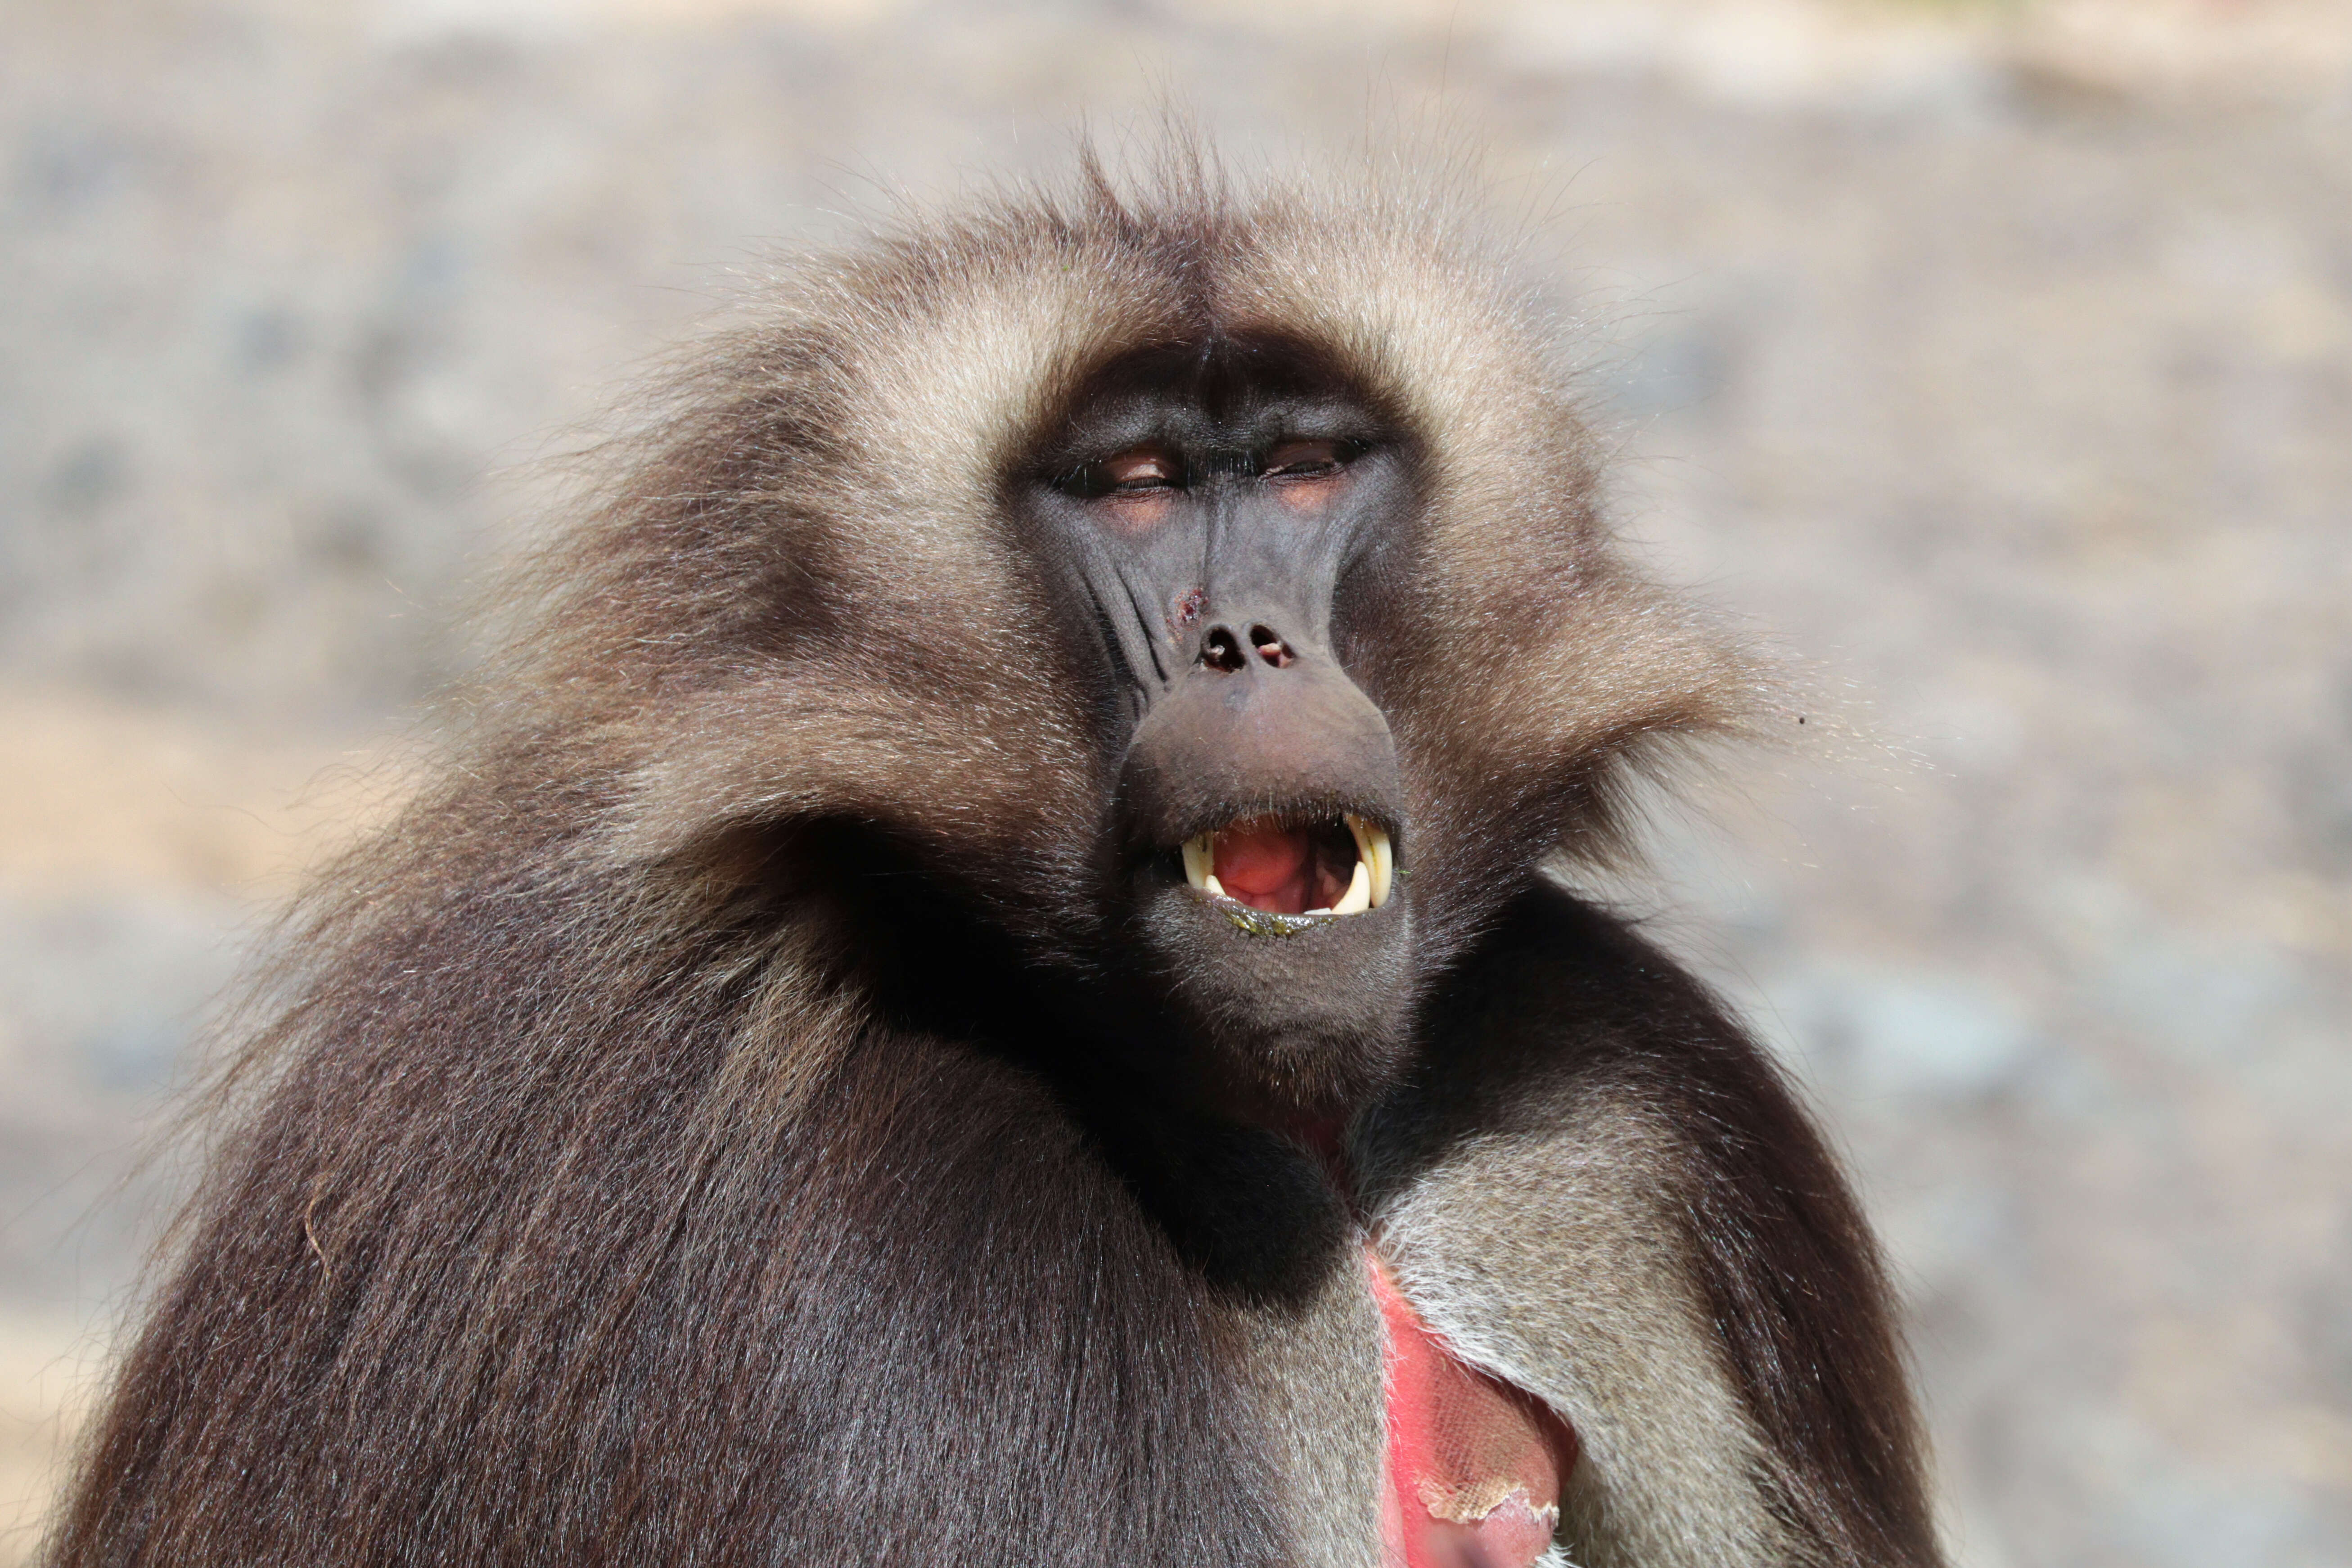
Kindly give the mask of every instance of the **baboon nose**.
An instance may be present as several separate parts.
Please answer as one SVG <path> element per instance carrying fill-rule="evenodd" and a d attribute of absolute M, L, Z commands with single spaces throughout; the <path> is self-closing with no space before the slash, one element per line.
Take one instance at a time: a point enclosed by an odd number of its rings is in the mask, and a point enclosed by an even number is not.
<path fill-rule="evenodd" d="M 1284 668 L 1296 662 L 1297 655 L 1287 640 L 1276 630 L 1261 622 L 1241 626 L 1215 624 L 1203 635 L 1198 661 L 1205 668 L 1223 673 L 1239 673 L 1254 660 L 1276 668 Z"/>
<path fill-rule="evenodd" d="M 1260 908 L 1343 909 L 1349 868 L 1360 860 L 1378 871 L 1378 857 L 1355 842 L 1349 818 L 1376 826 L 1402 820 L 1402 794 L 1395 744 L 1384 717 L 1300 616 L 1286 616 L 1282 605 L 1242 605 L 1236 613 L 1204 616 L 1193 657 L 1140 717 L 1121 766 L 1122 809 L 1136 841 L 1156 851 L 1173 849 L 1213 829 L 1228 833 L 1227 852 L 1258 856 L 1254 873 L 1236 868 L 1236 889 L 1251 878 L 1279 883 L 1284 896 Z M 1211 843 L 1202 847 L 1201 876 L 1218 870 Z M 1330 888 L 1315 879 L 1328 858 L 1338 881 Z M 1233 826 L 1263 818 L 1255 836 Z"/>

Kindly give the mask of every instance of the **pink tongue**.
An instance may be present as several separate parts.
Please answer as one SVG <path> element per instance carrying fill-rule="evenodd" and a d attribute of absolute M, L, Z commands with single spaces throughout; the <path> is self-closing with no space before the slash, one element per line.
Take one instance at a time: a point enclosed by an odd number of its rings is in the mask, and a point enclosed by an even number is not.
<path fill-rule="evenodd" d="M 1303 833 L 1259 819 L 1235 825 L 1216 833 L 1213 871 L 1227 895 L 1256 909 L 1296 915 L 1306 911 L 1312 889 L 1311 858 L 1307 836 Z"/>

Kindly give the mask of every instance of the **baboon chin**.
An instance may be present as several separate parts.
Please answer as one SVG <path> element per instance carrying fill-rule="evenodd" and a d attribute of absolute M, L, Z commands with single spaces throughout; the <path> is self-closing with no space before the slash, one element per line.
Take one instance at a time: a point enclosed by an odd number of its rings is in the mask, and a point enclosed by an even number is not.
<path fill-rule="evenodd" d="M 1768 677 L 1718 622 L 1630 566 L 1611 534 L 1555 316 L 1496 258 L 1471 196 L 1401 178 L 1237 190 L 1180 148 L 1163 174 L 1119 183 L 1088 162 L 1072 186 L 924 219 L 791 272 L 769 310 L 704 347 L 594 507 L 514 587 L 526 618 L 474 691 L 439 781 L 312 889 L 259 976 L 179 1257 L 117 1373 L 47 1550 L 56 1568 L 275 1563 L 1154 1564 L 1279 1568 L 1937 1568 L 1916 1426 L 1877 1250 L 1832 1157 L 1764 1050 L 1675 959 L 1538 869 L 1618 852 L 1631 782 L 1763 722 Z"/>

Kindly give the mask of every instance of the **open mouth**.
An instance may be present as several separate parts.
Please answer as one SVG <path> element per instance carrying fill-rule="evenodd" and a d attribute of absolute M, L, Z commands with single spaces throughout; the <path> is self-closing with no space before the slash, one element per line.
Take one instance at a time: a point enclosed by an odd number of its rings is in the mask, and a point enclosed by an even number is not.
<path fill-rule="evenodd" d="M 1349 916 L 1366 912 L 1387 902 L 1393 883 L 1394 854 L 1389 833 L 1350 813 L 1337 818 L 1301 822 L 1273 815 L 1242 818 L 1192 838 L 1181 847 L 1184 869 L 1190 885 L 1207 895 L 1269 914 L 1294 916 Z"/>

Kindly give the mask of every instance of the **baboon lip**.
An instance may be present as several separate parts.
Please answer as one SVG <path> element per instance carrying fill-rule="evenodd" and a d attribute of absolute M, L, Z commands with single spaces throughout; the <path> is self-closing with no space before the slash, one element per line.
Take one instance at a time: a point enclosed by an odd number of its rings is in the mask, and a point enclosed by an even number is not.
<path fill-rule="evenodd" d="M 1354 812 L 1304 817 L 1272 813 L 1241 817 L 1187 839 L 1181 849 L 1187 882 L 1207 900 L 1233 914 L 1272 918 L 1274 930 L 1298 930 L 1293 922 L 1316 922 L 1370 912 L 1386 904 L 1393 887 L 1395 858 L 1390 832 Z M 1235 922 L 1254 934 L 1265 934 L 1266 919 L 1237 919 Z"/>

